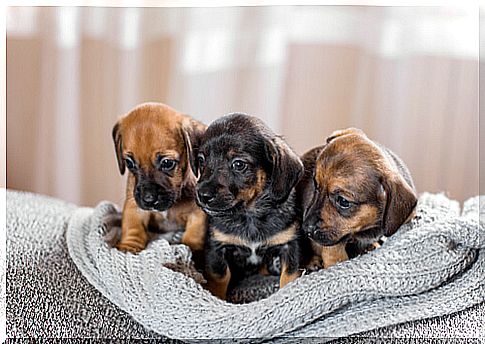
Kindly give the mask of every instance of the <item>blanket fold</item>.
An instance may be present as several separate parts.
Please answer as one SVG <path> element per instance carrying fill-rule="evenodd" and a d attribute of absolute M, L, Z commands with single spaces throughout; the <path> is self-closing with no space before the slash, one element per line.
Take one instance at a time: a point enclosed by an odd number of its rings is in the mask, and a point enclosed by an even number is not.
<path fill-rule="evenodd" d="M 325 338 L 345 336 L 398 323 L 448 314 L 467 308 L 484 301 L 485 233 L 482 217 L 485 213 L 479 197 L 467 200 L 461 213 L 458 202 L 450 200 L 443 195 L 426 193 L 420 196 L 416 218 L 404 226 L 380 248 L 357 258 L 302 277 L 278 291 L 273 278 L 255 278 L 245 281 L 232 292 L 232 299 L 244 304 L 225 302 L 214 297 L 191 277 L 191 252 L 185 245 L 170 245 L 163 237 L 153 241 L 138 255 L 120 252 L 110 247 L 103 239 L 108 229 L 102 219 L 118 210 L 110 202 L 102 202 L 95 209 L 83 208 L 76 210 L 69 222 L 66 238 L 70 256 L 83 275 L 106 297 L 147 328 L 168 337 L 182 339 L 204 339 L 251 338 L 255 339 L 313 337 Z"/>

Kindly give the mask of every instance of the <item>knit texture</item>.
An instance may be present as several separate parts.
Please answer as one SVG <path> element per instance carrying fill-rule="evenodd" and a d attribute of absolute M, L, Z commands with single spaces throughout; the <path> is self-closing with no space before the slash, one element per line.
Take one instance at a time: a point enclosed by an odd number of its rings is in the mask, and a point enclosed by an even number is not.
<path fill-rule="evenodd" d="M 6 326 L 8 338 L 108 338 L 112 339 L 137 338 L 151 338 L 160 336 L 147 330 L 103 296 L 81 275 L 69 256 L 65 240 L 65 233 L 69 219 L 77 207 L 73 204 L 45 196 L 7 190 L 6 234 L 7 242 Z"/>
<path fill-rule="evenodd" d="M 458 203 L 440 195 L 423 194 L 419 200 L 417 216 L 411 223 L 405 225 L 380 248 L 357 258 L 302 277 L 277 292 L 273 278 L 256 278 L 236 288 L 231 297 L 238 302 L 253 302 L 241 304 L 233 304 L 215 298 L 190 276 L 191 251 L 184 245 L 171 245 L 163 238 L 153 241 L 138 256 L 110 248 L 103 238 L 109 228 L 103 225 L 103 218 L 118 211 L 114 205 L 104 202 L 94 208 L 79 208 L 70 217 L 66 238 L 70 256 L 83 275 L 107 298 L 153 332 L 172 338 L 188 339 L 259 338 L 288 338 L 311 337 L 326 338 L 346 336 L 373 329 L 409 321 L 446 315 L 485 302 L 484 280 L 485 234 L 482 218 L 485 212 L 478 197 L 467 200 L 461 215 Z"/>
<path fill-rule="evenodd" d="M 7 190 L 7 230 L 6 271 L 0 271 L 7 278 L 6 293 L 6 319 L 8 342 L 21 338 L 50 338 L 54 342 L 65 343 L 69 337 L 69 343 L 101 342 L 111 339 L 157 338 L 157 342 L 177 342 L 145 328 L 102 295 L 83 276 L 69 257 L 65 237 L 67 223 L 77 207 L 75 205 L 45 196 Z M 439 338 L 453 338 L 449 343 L 477 343 L 485 337 L 485 302 L 451 314 L 427 319 L 423 319 L 363 332 L 352 336 L 333 339 L 332 344 L 349 343 L 432 343 L 443 342 Z M 320 342 L 325 338 L 316 338 L 314 342 Z M 253 287 L 257 284 L 249 282 Z"/>

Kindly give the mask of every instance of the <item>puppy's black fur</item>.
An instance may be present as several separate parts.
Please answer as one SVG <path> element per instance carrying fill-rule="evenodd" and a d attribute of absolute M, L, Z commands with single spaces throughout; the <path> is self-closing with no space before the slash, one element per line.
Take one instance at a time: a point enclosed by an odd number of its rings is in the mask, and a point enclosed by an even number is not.
<path fill-rule="evenodd" d="M 295 208 L 295 194 L 294 187 L 303 173 L 303 165 L 298 157 L 283 140 L 266 127 L 262 121 L 254 117 L 237 113 L 222 117 L 211 124 L 203 136 L 197 154 L 196 167 L 200 174 L 197 189 L 197 203 L 208 215 L 209 231 L 206 242 L 206 267 L 209 274 L 223 276 L 229 266 L 232 280 L 257 271 L 265 265 L 271 273 L 280 273 L 274 263 L 275 257 L 279 259 L 287 274 L 295 274 L 298 270 L 301 257 L 300 253 L 302 236 L 300 232 L 300 225 Z"/>

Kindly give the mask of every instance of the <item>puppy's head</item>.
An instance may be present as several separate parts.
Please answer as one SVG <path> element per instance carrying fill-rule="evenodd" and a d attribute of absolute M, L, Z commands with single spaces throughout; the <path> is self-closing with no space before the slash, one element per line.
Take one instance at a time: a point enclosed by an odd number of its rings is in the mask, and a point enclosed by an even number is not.
<path fill-rule="evenodd" d="M 314 163 L 312 179 L 306 185 L 303 228 L 311 239 L 322 245 L 333 245 L 343 241 L 354 239 L 365 241 L 373 241 L 383 235 L 392 235 L 409 217 L 415 208 L 417 200 L 413 185 L 408 183 L 399 168 L 395 155 L 369 140 L 362 131 L 353 128 L 336 132 L 327 139 L 327 143 L 320 152 Z"/>
<path fill-rule="evenodd" d="M 197 164 L 200 175 L 197 187 L 197 203 L 207 212 L 213 215 L 227 211 L 246 210 L 259 198 L 264 197 L 271 202 L 282 202 L 287 199 L 291 191 L 303 173 L 303 166 L 298 157 L 282 139 L 275 134 L 258 118 L 242 114 L 232 114 L 223 117 L 209 126 L 202 139 L 198 153 Z"/>
<path fill-rule="evenodd" d="M 112 132 L 119 169 L 122 175 L 127 168 L 134 178 L 133 196 L 138 206 L 143 209 L 163 211 L 171 207 L 187 189 L 195 189 L 195 177 L 190 166 L 190 158 L 198 138 L 204 129 L 203 125 L 177 112 L 164 104 L 154 103 L 146 103 L 138 106 L 118 121 L 114 127 Z"/>

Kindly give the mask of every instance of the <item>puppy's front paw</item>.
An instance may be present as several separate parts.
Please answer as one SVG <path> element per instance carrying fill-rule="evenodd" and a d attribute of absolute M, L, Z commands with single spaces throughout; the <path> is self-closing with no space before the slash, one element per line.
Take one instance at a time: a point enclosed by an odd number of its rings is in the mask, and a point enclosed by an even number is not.
<path fill-rule="evenodd" d="M 377 243 L 379 242 L 375 242 L 371 244 L 370 244 L 368 248 L 367 247 L 367 252 L 368 252 L 372 251 L 381 247 L 381 244 Z"/>
<path fill-rule="evenodd" d="M 281 259 L 279 256 L 273 258 L 271 263 L 270 264 L 269 263 L 267 268 L 269 273 L 272 275 L 276 275 L 277 276 L 281 275 L 281 267 L 282 269 L 281 263 Z"/>
<path fill-rule="evenodd" d="M 132 241 L 126 242 L 119 242 L 116 246 L 117 249 L 123 252 L 130 252 L 135 254 L 140 252 L 146 247 L 146 243 L 143 243 L 139 241 Z"/>
<path fill-rule="evenodd" d="M 115 247 L 120 240 L 121 236 L 122 217 L 121 213 L 117 212 L 116 213 L 112 213 L 105 216 L 102 221 L 102 225 L 104 228 L 104 233 L 103 239 L 107 242 L 110 247 Z"/>
<path fill-rule="evenodd" d="M 323 263 L 322 258 L 316 255 L 315 255 L 306 267 L 306 269 L 309 273 L 317 271 L 323 268 Z"/>
<path fill-rule="evenodd" d="M 113 212 L 115 213 L 111 213 L 104 216 L 102 220 L 103 225 L 107 227 L 108 229 L 114 227 L 121 227 L 122 223 L 122 216 L 121 212 Z"/>

